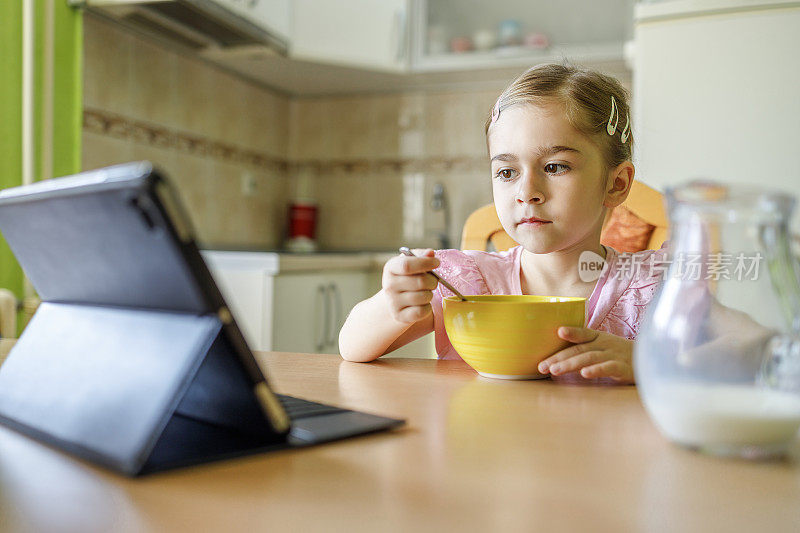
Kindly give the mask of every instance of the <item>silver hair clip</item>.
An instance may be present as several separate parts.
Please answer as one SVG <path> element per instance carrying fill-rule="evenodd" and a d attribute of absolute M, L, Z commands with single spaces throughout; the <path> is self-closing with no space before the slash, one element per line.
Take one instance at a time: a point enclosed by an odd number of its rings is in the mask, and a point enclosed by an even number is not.
<path fill-rule="evenodd" d="M 627 113 L 626 112 L 627 121 L 626 125 L 622 133 L 621 134 L 621 141 L 623 144 L 627 142 L 629 134 L 630 122 L 629 114 Z"/>
<path fill-rule="evenodd" d="M 495 104 L 492 111 L 491 118 L 491 122 L 492 124 L 498 120 L 500 111 L 499 108 L 499 99 L 498 99 Z"/>
<path fill-rule="evenodd" d="M 614 96 L 612 94 L 611 99 L 612 106 L 611 111 L 607 125 L 607 133 L 613 136 L 616 131 L 618 124 L 619 118 L 619 114 Z M 614 117 L 616 113 L 616 120 L 612 127 L 612 120 Z"/>

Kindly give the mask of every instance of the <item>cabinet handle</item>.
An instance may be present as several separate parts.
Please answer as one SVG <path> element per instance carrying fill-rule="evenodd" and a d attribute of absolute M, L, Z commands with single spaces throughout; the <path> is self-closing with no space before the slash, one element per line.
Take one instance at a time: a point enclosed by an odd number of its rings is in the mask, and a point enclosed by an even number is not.
<path fill-rule="evenodd" d="M 328 340 L 328 343 L 334 345 L 338 344 L 338 332 L 342 326 L 342 305 L 340 292 L 337 285 L 335 283 L 331 283 L 328 287 L 330 296 L 334 297 L 331 303 L 334 310 L 334 312 L 331 318 L 333 318 L 333 324 L 331 334 Z"/>
<path fill-rule="evenodd" d="M 325 342 L 325 335 L 327 334 L 328 312 L 328 307 L 326 293 L 326 289 L 324 285 L 318 285 L 316 290 L 315 299 L 315 310 L 314 314 L 315 318 L 314 337 L 315 351 L 320 354 L 323 350 Z M 317 321 L 316 319 L 319 315 L 320 311 L 322 311 L 323 315 L 322 321 Z"/>
<path fill-rule="evenodd" d="M 332 318 L 331 308 L 332 302 L 330 296 L 330 285 L 326 286 L 322 286 L 322 290 L 324 299 L 324 330 L 321 343 L 321 347 L 318 351 L 322 352 L 326 351 L 330 342 L 331 332 L 331 316 Z"/>

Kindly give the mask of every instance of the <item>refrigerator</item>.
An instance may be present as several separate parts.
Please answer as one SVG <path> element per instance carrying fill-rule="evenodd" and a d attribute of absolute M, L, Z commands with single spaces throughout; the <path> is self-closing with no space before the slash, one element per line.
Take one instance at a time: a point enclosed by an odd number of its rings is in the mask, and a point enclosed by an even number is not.
<path fill-rule="evenodd" d="M 636 177 L 659 189 L 694 178 L 706 178 L 780 189 L 800 196 L 800 1 L 690 0 L 637 3 L 634 14 L 635 26 L 632 51 L 633 77 L 633 100 Z"/>

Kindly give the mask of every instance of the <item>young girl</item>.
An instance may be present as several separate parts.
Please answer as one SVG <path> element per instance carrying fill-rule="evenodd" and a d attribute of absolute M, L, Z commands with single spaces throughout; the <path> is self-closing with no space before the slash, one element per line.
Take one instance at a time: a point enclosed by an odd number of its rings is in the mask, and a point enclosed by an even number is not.
<path fill-rule="evenodd" d="M 645 307 L 652 298 L 661 276 L 652 265 L 660 262 L 665 251 L 645 251 L 623 259 L 616 251 L 599 243 L 606 211 L 624 203 L 636 172 L 631 160 L 633 142 L 627 93 L 617 80 L 599 73 L 560 65 L 549 64 L 533 67 L 511 83 L 495 103 L 485 127 L 490 158 L 494 201 L 503 229 L 520 245 L 502 253 L 450 250 L 418 250 L 419 257 L 396 256 L 384 266 L 381 291 L 355 306 L 339 334 L 341 356 L 350 361 L 368 362 L 434 330 L 439 359 L 459 359 L 443 328 L 442 298 L 451 294 L 426 272 L 434 269 L 464 294 L 531 294 L 586 297 L 586 328 L 559 327 L 558 336 L 574 344 L 542 361 L 538 370 L 551 376 L 633 382 L 632 348 Z M 604 258 L 607 267 L 598 279 L 586 281 L 579 271 L 579 257 L 588 250 Z M 647 268 L 629 269 L 625 264 L 651 265 Z"/>

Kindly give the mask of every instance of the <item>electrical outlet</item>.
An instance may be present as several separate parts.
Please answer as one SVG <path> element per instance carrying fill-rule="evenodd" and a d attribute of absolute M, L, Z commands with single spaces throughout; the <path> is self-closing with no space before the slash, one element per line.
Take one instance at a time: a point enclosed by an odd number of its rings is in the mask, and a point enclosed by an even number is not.
<path fill-rule="evenodd" d="M 255 176 L 250 172 L 244 172 L 241 177 L 241 193 L 245 196 L 251 196 L 256 193 L 257 185 Z"/>

